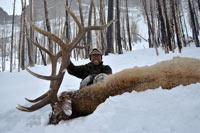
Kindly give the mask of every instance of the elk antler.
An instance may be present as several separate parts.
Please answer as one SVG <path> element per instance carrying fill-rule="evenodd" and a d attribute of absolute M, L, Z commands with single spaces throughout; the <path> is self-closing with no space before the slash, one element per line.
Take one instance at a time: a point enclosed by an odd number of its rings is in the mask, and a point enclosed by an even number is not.
<path fill-rule="evenodd" d="M 50 56 L 52 67 L 52 71 L 50 76 L 45 76 L 37 74 L 26 68 L 27 71 L 34 76 L 41 79 L 50 80 L 50 89 L 46 93 L 39 97 L 33 100 L 32 100 L 25 98 L 28 102 L 36 103 L 29 107 L 25 107 L 20 105 L 18 105 L 17 109 L 22 110 L 20 111 L 31 112 L 37 110 L 49 104 L 52 106 L 58 101 L 57 94 L 58 91 L 62 82 L 65 72 L 64 70 L 68 65 L 70 58 L 71 53 L 72 51 L 77 45 L 84 36 L 87 31 L 96 30 L 102 30 L 108 27 L 112 23 L 116 21 L 117 20 L 113 20 L 108 23 L 108 24 L 100 26 L 92 26 L 84 27 L 80 22 L 73 12 L 66 6 L 65 5 L 66 10 L 72 17 L 78 26 L 79 27 L 79 31 L 75 39 L 70 43 L 69 42 L 65 36 L 63 34 L 63 37 L 66 43 L 65 43 L 57 36 L 56 35 L 49 32 L 43 30 L 38 27 L 31 22 L 29 21 L 32 28 L 41 34 L 51 39 L 57 43 L 61 48 L 61 51 L 54 55 L 51 53 L 45 48 L 39 45 L 32 40 L 28 37 L 26 38 L 33 42 L 34 45 L 39 48 L 45 52 Z M 56 73 L 57 61 L 61 56 L 61 63 L 60 68 L 58 74 Z"/>

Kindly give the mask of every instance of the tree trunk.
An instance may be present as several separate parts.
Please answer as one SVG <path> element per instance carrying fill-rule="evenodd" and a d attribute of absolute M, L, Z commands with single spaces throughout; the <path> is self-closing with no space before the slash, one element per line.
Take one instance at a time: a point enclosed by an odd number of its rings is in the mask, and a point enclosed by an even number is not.
<path fill-rule="evenodd" d="M 100 0 L 100 24 L 103 25 L 106 23 L 105 20 L 105 9 L 104 0 Z M 106 30 L 102 30 L 101 32 L 100 30 L 101 36 L 101 43 L 102 47 L 102 51 L 105 55 L 105 53 L 107 49 L 107 45 L 106 41 L 107 43 L 106 36 Z"/>
<path fill-rule="evenodd" d="M 78 0 L 79 7 L 79 11 L 80 15 L 81 23 L 83 26 L 85 25 L 84 22 L 82 8 L 82 3 L 81 5 L 82 1 L 83 0 Z M 86 37 L 84 35 L 83 40 L 83 44 L 86 48 L 87 44 L 86 41 Z M 85 58 L 87 57 L 85 56 L 84 56 Z M 86 49 L 85 48 L 85 50 L 86 50 Z"/>
<path fill-rule="evenodd" d="M 118 47 L 118 54 L 123 54 L 121 40 L 121 34 L 120 36 L 121 31 L 120 28 L 121 30 L 120 23 L 120 11 L 119 7 L 120 9 L 119 4 L 119 0 L 116 0 L 116 12 L 117 10 L 116 16 L 118 21 L 116 22 L 117 24 L 116 28 L 117 26 L 116 32 L 117 30 L 117 44 L 116 44 Z"/>
<path fill-rule="evenodd" d="M 22 41 L 22 37 L 23 29 L 22 31 L 23 27 L 22 28 L 23 24 L 23 3 L 21 4 L 22 6 L 22 8 L 20 20 L 20 28 L 19 37 L 18 50 L 18 72 L 20 72 L 21 64 L 21 55 Z"/>
<path fill-rule="evenodd" d="M 172 51 L 171 38 L 171 33 L 170 22 L 168 16 L 168 15 L 167 11 L 168 13 L 167 9 L 168 9 L 166 4 L 166 0 L 163 0 L 164 11 L 165 15 L 166 26 L 167 34 L 167 38 L 166 42 L 167 40 L 167 45 L 170 51 Z"/>
<path fill-rule="evenodd" d="M 114 53 L 113 42 L 113 24 L 112 24 L 108 27 L 106 36 L 107 40 L 107 49 L 105 54 L 108 55 L 110 53 Z M 113 14 L 114 6 L 113 8 L 114 5 L 113 0 L 108 0 L 108 17 L 107 22 L 111 21 L 112 19 L 113 21 Z"/>
<path fill-rule="evenodd" d="M 70 27 L 69 20 L 70 22 L 67 10 L 65 13 L 66 17 L 65 23 L 66 31 L 66 36 L 69 41 L 70 41 L 70 37 L 69 28 Z M 70 7 L 67 5 L 69 5 L 68 2 L 68 0 L 66 0 L 66 6 Z"/>
<path fill-rule="evenodd" d="M 21 53 L 21 69 L 24 70 L 25 68 L 25 44 L 26 38 L 25 40 L 26 28 L 26 0 L 23 4 L 23 0 L 21 0 L 22 5 L 23 19 L 23 30 L 22 28 L 23 36 L 22 40 Z"/>
<path fill-rule="evenodd" d="M 96 35 L 96 46 L 95 47 L 100 48 L 104 47 L 102 45 L 102 40 L 101 42 L 99 31 L 94 31 Z M 94 24 L 95 27 L 97 24 L 96 10 L 96 5 L 95 7 L 94 2 L 92 2 L 92 6 L 94 10 L 93 9 L 94 20 L 93 18 Z"/>
<path fill-rule="evenodd" d="M 89 31 L 87 33 L 87 45 L 90 46 L 86 48 L 86 58 L 90 57 L 89 56 L 90 47 L 92 46 L 92 33 L 93 32 Z M 92 11 L 93 5 L 92 7 L 93 1 L 93 0 L 90 1 L 90 6 L 88 20 L 88 26 L 91 26 L 92 18 Z"/>
<path fill-rule="evenodd" d="M 48 6 L 47 0 L 44 0 L 44 5 L 45 13 L 46 27 L 48 32 L 51 32 L 50 21 L 49 19 Z M 53 44 L 51 39 L 49 37 L 48 39 L 49 45 L 49 49 L 50 53 L 53 53 Z M 49 57 L 48 56 L 48 61 L 46 62 L 50 63 L 51 62 Z"/>
<path fill-rule="evenodd" d="M 132 51 L 132 47 L 131 42 L 132 42 L 131 40 L 130 27 L 129 20 L 129 16 L 128 12 L 129 14 L 128 9 L 128 1 L 126 0 L 126 17 L 127 27 L 127 31 L 128 37 L 129 47 L 130 51 Z"/>
<path fill-rule="evenodd" d="M 192 1 L 188 0 L 189 9 L 191 20 L 193 33 L 193 37 L 196 45 L 196 47 L 200 47 L 198 36 L 197 26 L 195 22 L 194 9 L 193 10 L 191 2 Z"/>
<path fill-rule="evenodd" d="M 182 44 L 180 34 L 180 29 L 178 21 L 177 17 L 178 19 L 177 11 L 178 13 L 178 10 L 177 1 L 172 0 L 171 2 L 170 0 L 171 4 L 172 12 L 175 25 L 176 35 L 177 42 L 178 44 L 179 51 L 181 54 Z"/>
<path fill-rule="evenodd" d="M 15 6 L 16 0 L 14 0 L 13 8 L 13 12 L 12 23 L 12 27 L 11 40 L 10 54 L 10 72 L 14 71 L 13 70 L 13 65 L 12 67 L 13 63 L 13 45 L 14 31 L 14 27 L 15 21 L 14 23 L 15 19 L 14 20 L 15 16 Z"/>
<path fill-rule="evenodd" d="M 165 53 L 168 53 L 167 38 L 166 34 L 166 30 L 165 23 L 162 11 L 162 7 L 160 1 L 161 0 L 156 0 L 157 2 L 157 7 L 158 5 L 157 9 L 158 7 L 159 16 L 159 20 L 161 24 L 161 40 L 162 44 L 165 49 Z"/>
<path fill-rule="evenodd" d="M 178 18 L 181 31 L 181 34 L 183 42 L 184 47 L 186 47 L 186 40 L 184 32 L 184 30 L 183 26 L 181 13 L 180 8 L 178 12 L 179 20 Z"/>
<path fill-rule="evenodd" d="M 157 47 L 157 42 L 156 44 L 157 40 L 156 42 L 155 37 L 154 35 L 152 38 L 152 34 L 153 36 L 155 31 L 153 31 L 150 21 L 149 15 L 147 9 L 147 4 L 146 0 L 142 0 L 143 5 L 145 13 L 147 18 L 148 28 L 149 40 L 148 38 L 149 44 L 150 49 L 152 47 L 154 47 L 156 51 L 156 54 L 159 55 Z M 153 37 L 153 42 L 152 44 L 152 39 Z M 152 2 L 151 0 L 150 2 Z"/>
<path fill-rule="evenodd" d="M 152 27 L 151 25 L 152 29 L 151 34 L 152 34 L 153 46 L 151 46 L 157 48 L 158 46 L 158 44 L 156 40 L 156 36 L 155 25 L 155 6 L 153 6 L 154 2 L 153 4 L 153 0 L 150 0 L 150 7 L 151 15 Z"/>
<path fill-rule="evenodd" d="M 186 47 L 189 40 L 189 37 L 187 28 L 185 20 L 185 15 L 183 9 L 183 4 L 181 2 L 182 8 L 181 7 L 181 12 L 183 15 L 183 20 L 186 33 L 187 36 Z"/>
<path fill-rule="evenodd" d="M 33 51 L 33 46 L 31 41 L 28 41 L 28 52 L 29 66 L 32 66 L 30 67 L 34 66 Z M 30 19 L 34 24 L 34 14 L 33 16 L 34 12 L 34 0 L 29 0 L 30 6 Z M 30 26 L 30 37 L 33 41 L 34 39 L 34 34 L 32 29 Z M 27 35 L 28 33 L 29 35 L 28 30 L 26 27 L 27 33 Z"/>

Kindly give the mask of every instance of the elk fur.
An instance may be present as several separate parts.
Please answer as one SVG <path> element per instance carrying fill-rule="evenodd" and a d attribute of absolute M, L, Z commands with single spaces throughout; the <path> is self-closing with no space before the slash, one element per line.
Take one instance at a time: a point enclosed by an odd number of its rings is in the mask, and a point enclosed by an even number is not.
<path fill-rule="evenodd" d="M 63 92 L 60 97 L 70 98 L 72 102 L 72 113 L 71 118 L 87 115 L 92 113 L 96 109 L 98 105 L 102 103 L 110 96 L 114 96 L 122 94 L 126 92 L 138 91 L 136 92 L 144 91 L 148 89 L 155 89 L 161 87 L 164 89 L 170 89 L 179 85 L 188 85 L 194 83 L 200 82 L 200 60 L 192 58 L 184 58 L 176 57 L 171 60 L 161 62 L 151 66 L 135 67 L 130 69 L 126 69 L 122 71 L 115 74 L 109 76 L 101 82 L 73 92 Z"/>

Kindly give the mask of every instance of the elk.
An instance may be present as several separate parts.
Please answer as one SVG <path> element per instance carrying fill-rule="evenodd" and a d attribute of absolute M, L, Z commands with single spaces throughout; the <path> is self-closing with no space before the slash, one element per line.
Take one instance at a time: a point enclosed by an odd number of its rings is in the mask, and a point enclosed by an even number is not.
<path fill-rule="evenodd" d="M 166 89 L 170 89 L 176 86 L 181 85 L 188 85 L 194 83 L 200 82 L 200 60 L 191 58 L 183 58 L 177 57 L 173 59 L 168 61 L 164 61 L 151 66 L 138 67 L 127 69 L 109 76 L 104 80 L 94 85 L 89 86 L 82 89 L 71 92 L 63 91 L 58 98 L 57 94 L 65 73 L 65 70 L 69 62 L 70 58 L 70 54 L 73 48 L 75 48 L 78 43 L 83 37 L 87 31 L 92 30 L 101 30 L 106 28 L 112 23 L 117 20 L 111 20 L 108 24 L 101 26 L 97 26 L 83 27 L 80 23 L 76 16 L 72 13 L 68 7 L 65 8 L 73 18 L 79 27 L 79 31 L 76 38 L 70 43 L 66 39 L 66 44 L 60 39 L 56 36 L 41 29 L 31 23 L 32 27 L 40 33 L 50 38 L 59 44 L 62 50 L 54 56 L 49 51 L 44 48 L 33 42 L 35 45 L 44 51 L 50 56 L 52 63 L 52 71 L 51 76 L 43 76 L 35 73 L 26 68 L 26 70 L 35 76 L 41 79 L 50 80 L 50 88 L 48 92 L 37 98 L 33 100 L 26 99 L 27 101 L 35 103 L 30 107 L 26 107 L 19 105 L 16 109 L 27 112 L 32 112 L 37 110 L 49 104 L 51 105 L 52 109 L 55 113 L 50 119 L 50 123 L 55 124 L 62 120 L 65 120 L 87 115 L 93 113 L 99 104 L 103 103 L 108 97 L 113 96 L 119 95 L 127 92 L 138 91 L 136 92 L 144 91 L 148 89 L 155 89 L 159 87 Z M 56 67 L 57 61 L 60 56 L 62 59 L 60 67 L 58 74 L 56 74 Z M 72 110 L 72 114 L 68 115 L 63 110 L 64 105 L 68 107 Z M 57 122 L 51 122 L 51 119 L 55 117 Z"/>
<path fill-rule="evenodd" d="M 60 46 L 61 50 L 55 56 L 51 53 L 45 48 L 41 46 L 32 40 L 27 36 L 27 40 L 28 38 L 34 45 L 48 54 L 51 60 L 52 68 L 51 75 L 49 76 L 44 76 L 33 72 L 26 67 L 26 69 L 29 73 L 38 78 L 51 81 L 50 82 L 50 89 L 44 94 L 37 98 L 33 100 L 26 98 L 25 99 L 30 102 L 35 103 L 30 107 L 26 107 L 19 105 L 18 105 L 17 109 L 22 110 L 20 111 L 31 112 L 37 110 L 49 104 L 53 107 L 53 106 L 58 100 L 57 94 L 65 74 L 65 70 L 68 65 L 70 60 L 70 56 L 72 51 L 86 34 L 86 32 L 93 30 L 103 30 L 110 26 L 112 23 L 116 21 L 117 20 L 113 20 L 104 25 L 100 26 L 92 26 L 84 27 L 80 22 L 73 12 L 66 6 L 65 7 L 66 11 L 69 13 L 78 26 L 79 30 L 76 36 L 72 42 L 69 42 L 67 38 L 63 35 L 65 42 L 57 36 L 56 35 L 41 29 L 29 21 L 29 24 L 30 22 L 32 28 L 41 34 L 51 39 L 57 43 Z M 61 59 L 61 64 L 58 73 L 56 72 L 57 66 L 57 62 L 60 57 Z"/>

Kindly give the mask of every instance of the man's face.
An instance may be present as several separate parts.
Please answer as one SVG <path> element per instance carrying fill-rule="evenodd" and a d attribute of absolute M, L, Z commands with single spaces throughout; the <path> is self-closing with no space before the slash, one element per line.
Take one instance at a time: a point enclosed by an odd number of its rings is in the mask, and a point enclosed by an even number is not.
<path fill-rule="evenodd" d="M 95 55 L 91 55 L 91 62 L 95 65 L 99 65 L 101 63 L 102 59 L 101 60 L 101 55 L 97 54 L 93 54 Z"/>

